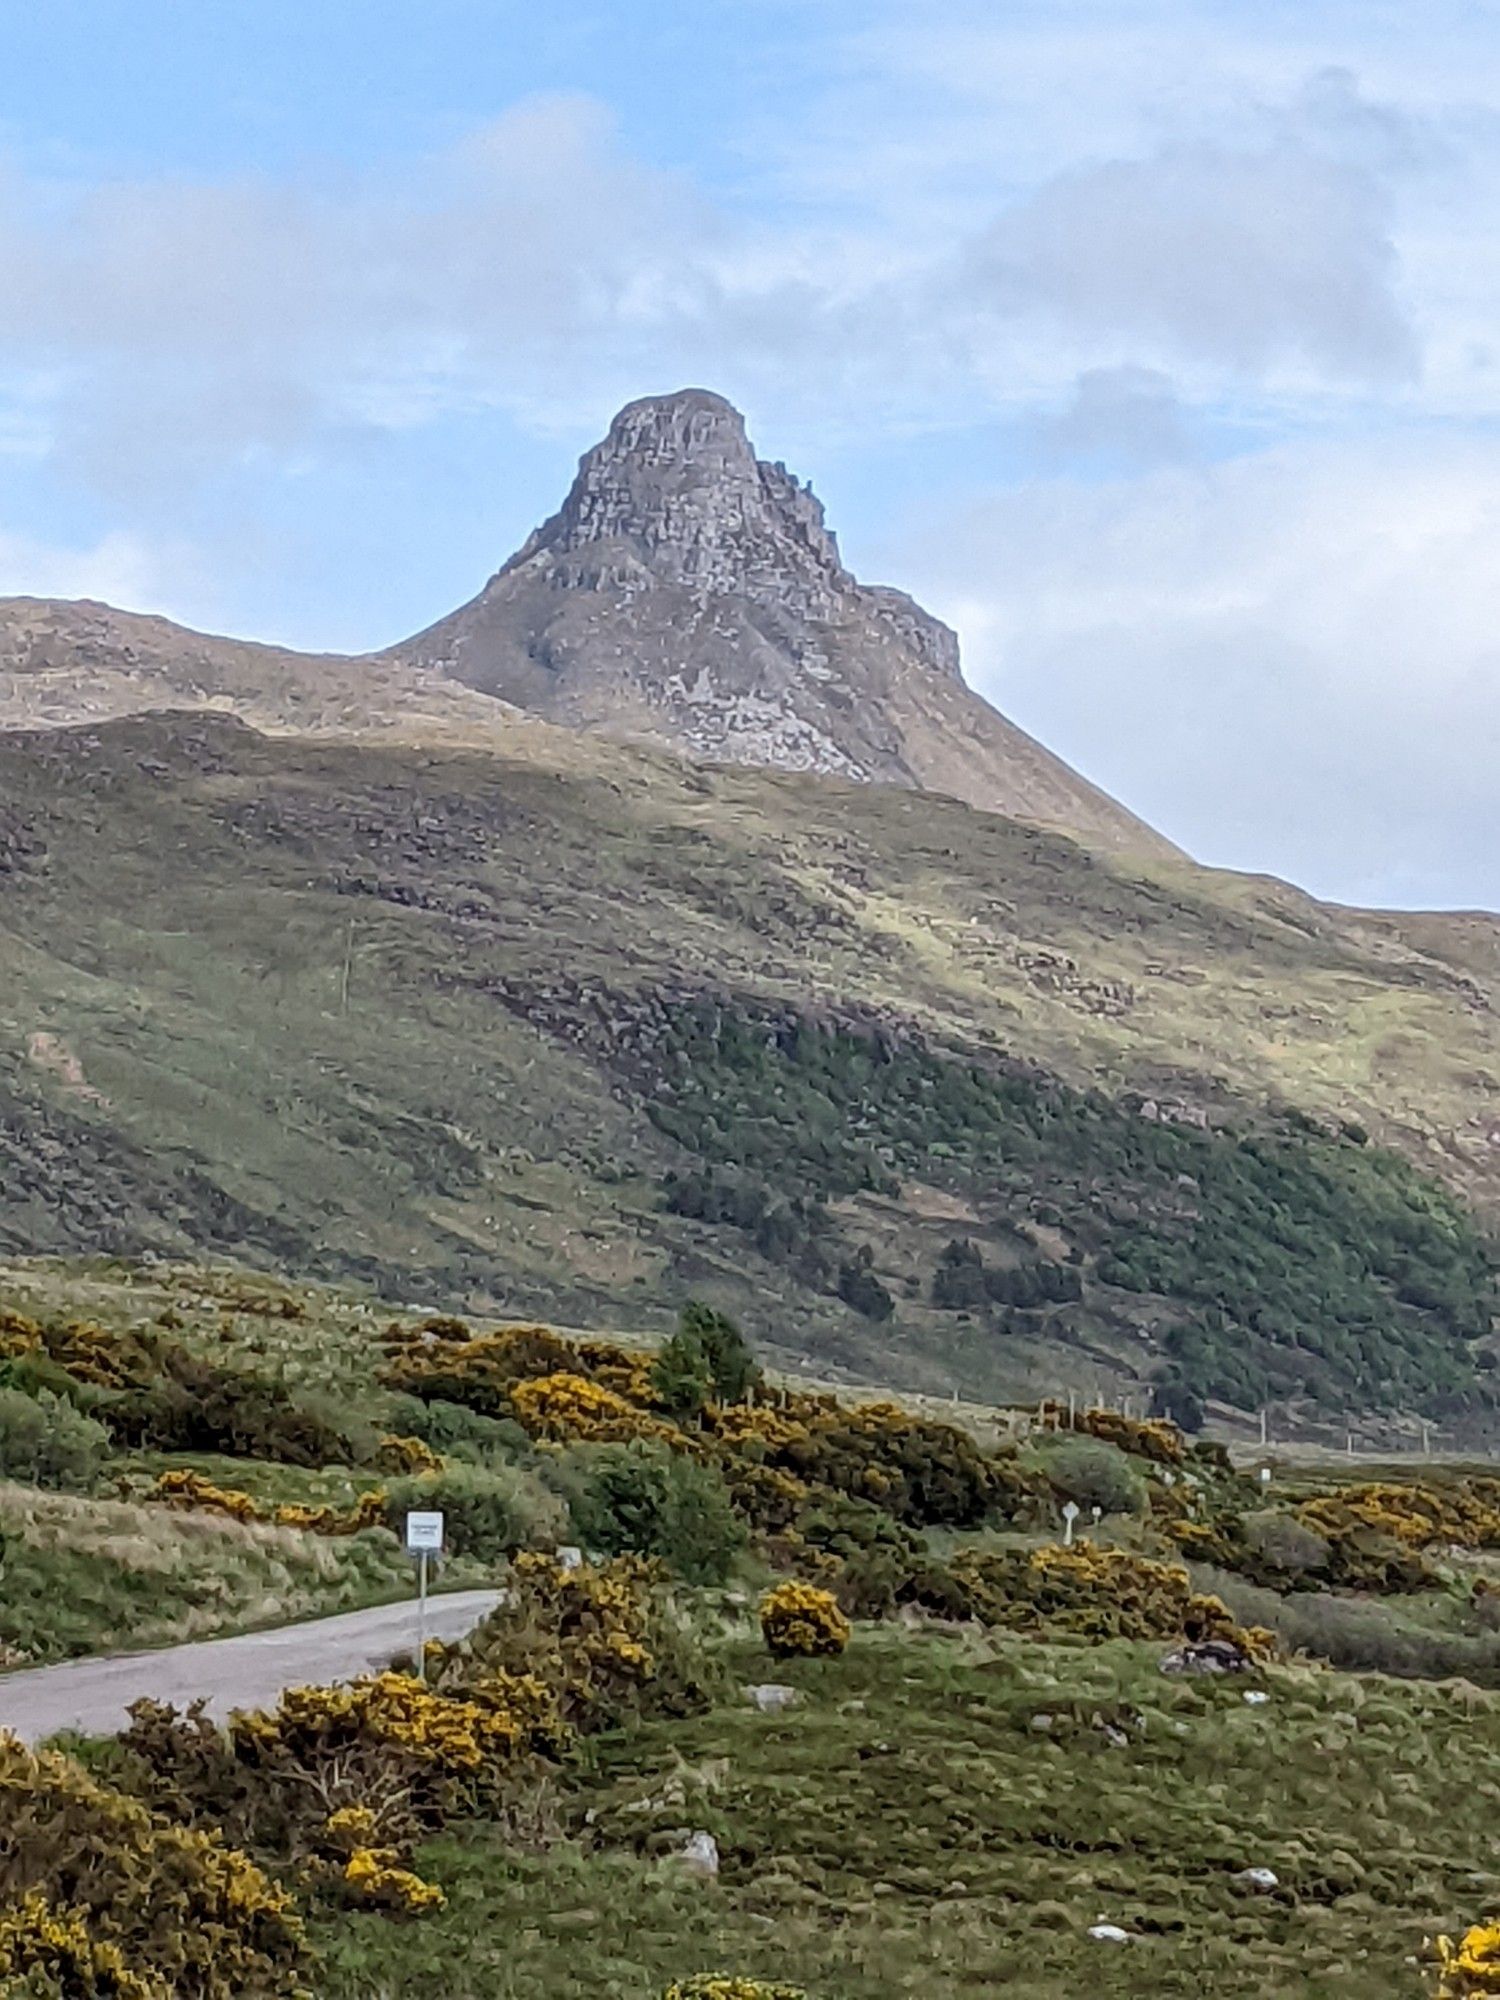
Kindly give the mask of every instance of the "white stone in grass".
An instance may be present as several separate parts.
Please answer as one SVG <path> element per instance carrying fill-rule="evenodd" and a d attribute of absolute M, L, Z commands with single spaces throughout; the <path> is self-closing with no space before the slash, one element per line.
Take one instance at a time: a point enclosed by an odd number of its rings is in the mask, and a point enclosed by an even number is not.
<path fill-rule="evenodd" d="M 676 1857 L 689 1872 L 703 1879 L 717 1878 L 720 1867 L 719 1850 L 714 1837 L 706 1831 L 699 1830 L 692 1833 Z"/>
<path fill-rule="evenodd" d="M 1270 1697 L 1268 1693 L 1262 1690 L 1249 1690 L 1244 1693 L 1243 1700 L 1246 1705 L 1257 1707 L 1268 1704 Z"/>
<path fill-rule="evenodd" d="M 800 1700 L 800 1693 L 796 1688 L 783 1684 L 767 1683 L 750 1686 L 746 1690 L 747 1697 L 754 1707 L 763 1713 L 779 1713 L 796 1705 Z"/>
<path fill-rule="evenodd" d="M 1132 1935 L 1120 1926 L 1106 1922 L 1099 1922 L 1088 1928 L 1087 1936 L 1093 1941 L 1117 1944 L 1129 1943 Z"/>
<path fill-rule="evenodd" d="M 1265 1867 L 1250 1867 L 1238 1872 L 1234 1879 L 1241 1884 L 1257 1893 L 1268 1893 L 1279 1886 L 1279 1878 L 1273 1870 Z"/>

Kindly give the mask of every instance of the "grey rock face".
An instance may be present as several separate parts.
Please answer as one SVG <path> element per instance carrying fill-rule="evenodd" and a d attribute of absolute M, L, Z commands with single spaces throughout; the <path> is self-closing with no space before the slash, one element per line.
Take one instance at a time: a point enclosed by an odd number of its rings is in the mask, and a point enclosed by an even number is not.
<path fill-rule="evenodd" d="M 722 397 L 700 390 L 674 396 L 637 401 L 619 412 L 605 440 L 586 455 L 563 507 L 500 573 L 512 577 L 531 569 L 572 586 L 608 589 L 632 577 L 630 560 L 593 561 L 602 544 L 618 544 L 645 565 L 654 584 L 679 587 L 704 602 L 714 595 L 735 596 L 792 621 L 832 623 L 854 610 L 878 619 L 935 671 L 958 675 L 956 635 L 898 592 L 862 588 L 844 567 L 820 502 L 784 465 L 757 460 L 738 412 Z"/>
<path fill-rule="evenodd" d="M 632 402 L 584 459 L 565 502 L 469 604 L 385 657 L 467 684 L 559 723 L 655 744 L 707 760 L 760 764 L 946 792 L 982 807 L 1067 828 L 1114 845 L 1164 851 L 1166 843 L 999 715 L 963 683 L 955 633 L 898 590 L 861 584 L 845 567 L 818 500 L 785 466 L 757 458 L 739 413 L 720 396 L 696 389 Z"/>

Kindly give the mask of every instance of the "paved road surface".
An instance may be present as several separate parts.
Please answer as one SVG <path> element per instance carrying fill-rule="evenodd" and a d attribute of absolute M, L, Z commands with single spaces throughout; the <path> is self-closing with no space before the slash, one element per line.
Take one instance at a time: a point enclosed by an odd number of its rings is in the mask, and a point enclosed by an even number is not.
<path fill-rule="evenodd" d="M 0 1726 L 33 1743 L 66 1728 L 107 1735 L 126 1725 L 128 1705 L 144 1695 L 182 1707 L 202 1695 L 219 1718 L 233 1709 L 268 1706 L 290 1685 L 345 1680 L 385 1665 L 394 1655 L 415 1645 L 416 1608 L 411 1600 L 272 1630 L 143 1653 L 95 1658 L 0 1675 Z M 451 1640 L 464 1634 L 499 1601 L 498 1591 L 468 1590 L 429 1599 L 428 1636 Z"/>

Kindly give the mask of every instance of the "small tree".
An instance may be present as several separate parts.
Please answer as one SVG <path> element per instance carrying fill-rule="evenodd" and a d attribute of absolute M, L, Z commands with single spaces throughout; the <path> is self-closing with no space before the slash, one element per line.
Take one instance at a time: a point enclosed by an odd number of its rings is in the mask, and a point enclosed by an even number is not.
<path fill-rule="evenodd" d="M 662 1406 L 679 1419 L 695 1417 L 710 1398 L 722 1403 L 743 1402 L 760 1381 L 760 1371 L 742 1334 L 729 1316 L 694 1300 L 683 1308 L 676 1333 L 660 1349 L 652 1368 L 652 1387 Z"/>
<path fill-rule="evenodd" d="M 733 1320 L 727 1315 L 698 1301 L 691 1301 L 683 1308 L 679 1324 L 681 1334 L 695 1342 L 707 1363 L 715 1399 L 725 1403 L 741 1403 L 760 1382 L 761 1373 L 749 1345 Z"/>
<path fill-rule="evenodd" d="M 1202 1399 L 1197 1393 L 1180 1381 L 1166 1380 L 1157 1385 L 1153 1395 L 1151 1413 L 1153 1417 L 1164 1417 L 1175 1423 L 1183 1432 L 1194 1435 L 1202 1431 L 1206 1418 L 1206 1411 Z"/>
<path fill-rule="evenodd" d="M 712 1392 L 712 1376 L 707 1357 L 695 1340 L 679 1329 L 662 1346 L 652 1363 L 650 1380 L 654 1394 L 661 1407 L 680 1422 L 696 1419 Z"/>
<path fill-rule="evenodd" d="M 563 1463 L 562 1478 L 569 1489 L 576 1537 L 588 1549 L 609 1556 L 636 1553 L 660 1557 L 688 1582 L 701 1585 L 723 1583 L 745 1542 L 745 1524 L 735 1512 L 721 1471 L 715 1466 L 651 1441 L 580 1447 Z"/>

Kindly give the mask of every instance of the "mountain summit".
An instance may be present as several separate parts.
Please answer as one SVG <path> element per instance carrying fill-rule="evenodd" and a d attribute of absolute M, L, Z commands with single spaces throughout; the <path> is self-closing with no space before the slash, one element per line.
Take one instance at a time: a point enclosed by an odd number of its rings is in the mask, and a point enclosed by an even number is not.
<path fill-rule="evenodd" d="M 1000 715 L 963 683 L 956 634 L 898 590 L 861 584 L 845 567 L 818 500 L 784 465 L 757 459 L 739 411 L 717 394 L 693 389 L 632 402 L 617 415 L 604 440 L 585 455 L 566 501 L 470 602 L 386 657 L 462 683 L 558 723 L 658 745 L 699 758 L 802 770 L 942 792 L 989 810 L 1063 827 L 1114 846 L 1166 852 L 1168 843 Z"/>

